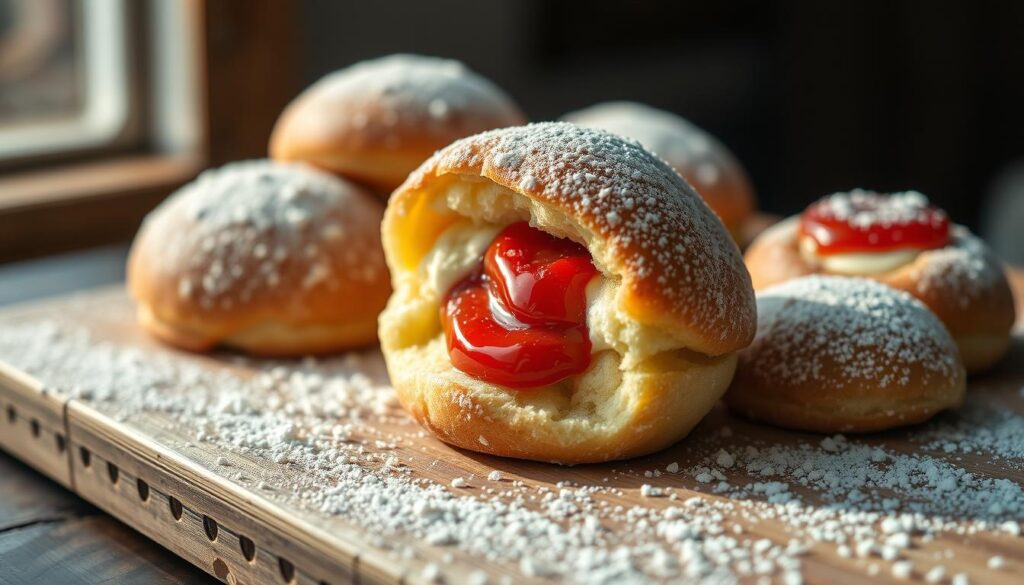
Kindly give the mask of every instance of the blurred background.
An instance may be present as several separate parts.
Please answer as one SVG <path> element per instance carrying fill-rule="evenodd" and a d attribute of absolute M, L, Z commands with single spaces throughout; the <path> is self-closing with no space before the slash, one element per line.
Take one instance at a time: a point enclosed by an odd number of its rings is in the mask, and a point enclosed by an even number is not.
<path fill-rule="evenodd" d="M 985 236 L 1005 259 L 1024 264 L 1024 35 L 1024 3 L 908 2 L 671 2 L 572 0 L 408 1 L 82 0 L 0 0 L 0 263 L 0 303 L 5 283 L 41 278 L 23 261 L 15 273 L 8 263 L 77 249 L 108 260 L 90 264 L 77 255 L 49 258 L 48 271 L 105 281 L 119 278 L 125 247 L 145 212 L 203 168 L 235 159 L 264 156 L 269 130 L 282 107 L 303 88 L 326 73 L 359 60 L 395 52 L 416 52 L 460 59 L 513 94 L 534 120 L 546 120 L 599 101 L 622 99 L 640 101 L 681 114 L 727 143 L 750 171 L 764 212 L 788 216 L 823 194 L 858 187 L 887 191 L 914 188 L 926 193 L 955 219 Z"/>

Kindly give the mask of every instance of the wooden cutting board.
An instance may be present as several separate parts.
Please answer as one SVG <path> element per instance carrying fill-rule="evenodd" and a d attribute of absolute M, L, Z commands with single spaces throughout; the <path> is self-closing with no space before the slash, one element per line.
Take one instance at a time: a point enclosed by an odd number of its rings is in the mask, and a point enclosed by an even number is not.
<path fill-rule="evenodd" d="M 225 437 L 205 438 L 203 429 L 164 408 L 124 410 L 123 400 L 110 400 L 103 387 L 76 393 L 70 361 L 23 354 L 11 345 L 14 331 L 49 326 L 83 333 L 91 347 L 132 350 L 135 369 L 148 359 L 228 376 L 242 385 L 263 371 L 261 364 L 231 355 L 193 356 L 157 345 L 136 327 L 131 304 L 119 288 L 13 308 L 0 314 L 0 447 L 196 565 L 228 583 L 469 582 L 544 581 L 545 575 L 508 556 L 489 560 L 471 548 L 396 530 L 376 535 L 361 513 L 334 513 L 316 505 L 318 492 L 332 489 L 330 475 L 307 474 L 293 461 L 271 460 L 244 446 L 234 448 Z M 749 549 L 762 539 L 784 546 L 794 538 L 806 542 L 809 550 L 799 556 L 804 583 L 858 583 L 869 577 L 882 582 L 896 581 L 892 562 L 875 554 L 864 558 L 795 529 L 771 510 L 770 491 L 729 499 L 712 489 L 716 482 L 693 471 L 721 448 L 740 450 L 743 445 L 820 446 L 822 436 L 783 431 L 738 420 L 719 408 L 685 441 L 657 455 L 624 462 L 570 468 L 496 458 L 454 449 L 427 435 L 392 405 L 346 429 L 344 443 L 379 473 L 382 465 L 395 465 L 395 474 L 424 487 L 437 483 L 461 497 L 473 497 L 489 507 L 504 496 L 487 486 L 506 487 L 530 509 L 542 509 L 548 500 L 532 495 L 558 494 L 565 488 L 593 493 L 586 506 L 607 511 L 601 521 L 609 541 L 637 545 L 654 533 L 643 519 L 698 498 Z M 910 578 L 921 582 L 929 570 L 942 566 L 942 583 L 963 572 L 974 583 L 1024 583 L 1024 540 L 1002 526 L 991 523 L 968 530 L 945 529 L 900 551 L 900 558 L 914 562 Z M 912 431 L 898 431 L 862 439 L 894 453 L 923 453 L 979 476 L 1003 478 L 1024 486 L 1024 461 L 983 452 L 965 453 L 926 449 Z M 1011 356 L 996 373 L 970 381 L 972 401 L 1024 415 L 1024 338 L 1017 336 Z M 298 362 L 279 364 L 278 376 L 320 369 L 328 376 L 339 358 L 316 363 Z M 743 582 L 784 579 L 777 566 L 761 576 L 743 564 L 733 564 Z M 723 470 L 728 485 L 745 485 L 762 479 L 737 466 Z M 823 497 L 794 480 L 788 488 L 813 510 Z M 369 377 L 380 377 L 379 361 L 371 351 L 357 363 L 370 367 Z M 160 392 L 199 392 L 188 377 Z M 673 581 L 686 571 L 686 563 L 669 566 L 660 577 Z M 109 379 L 119 392 L 133 392 L 133 379 Z M 570 513 L 559 522 L 568 530 L 577 519 Z M 485 479 L 495 469 L 501 472 L 500 483 Z M 1003 558 L 1003 567 L 988 566 L 995 554 Z M 950 518 L 968 524 L 976 518 Z"/>

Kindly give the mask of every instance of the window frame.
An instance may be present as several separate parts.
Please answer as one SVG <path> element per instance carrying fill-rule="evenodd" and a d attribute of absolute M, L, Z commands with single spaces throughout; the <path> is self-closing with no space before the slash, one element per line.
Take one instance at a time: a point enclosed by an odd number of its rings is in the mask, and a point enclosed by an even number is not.
<path fill-rule="evenodd" d="M 127 54 L 130 49 L 126 0 L 103 0 L 96 2 L 77 1 L 76 11 L 82 16 L 76 35 L 81 39 L 79 50 L 84 83 L 84 111 L 79 115 L 49 120 L 34 120 L 8 128 L 0 127 L 0 160 L 20 160 L 105 146 L 115 142 L 128 126 L 131 115 L 131 79 Z"/>
<path fill-rule="evenodd" d="M 195 177 L 202 169 L 236 159 L 265 156 L 267 135 L 279 111 L 297 91 L 295 7 L 289 3 L 252 3 L 245 0 L 182 0 L 175 2 L 152 1 L 146 17 L 162 25 L 150 27 L 153 49 L 148 62 L 164 73 L 151 82 L 146 146 L 100 153 L 89 159 L 56 159 L 21 171 L 0 173 L 0 263 L 130 239 L 145 214 L 176 188 Z M 177 31 L 195 36 L 196 43 L 181 43 Z M 239 98 L 238 87 L 244 84 L 247 89 L 244 100 Z M 171 33 L 168 23 L 180 29 Z"/>

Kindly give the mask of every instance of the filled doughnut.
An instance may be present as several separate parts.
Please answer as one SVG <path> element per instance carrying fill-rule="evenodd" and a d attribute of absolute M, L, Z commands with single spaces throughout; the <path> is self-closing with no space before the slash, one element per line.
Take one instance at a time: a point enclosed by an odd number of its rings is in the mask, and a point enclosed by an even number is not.
<path fill-rule="evenodd" d="M 641 104 L 629 102 L 608 102 L 564 115 L 563 120 L 583 126 L 598 128 L 636 140 L 663 159 L 688 181 L 718 215 L 737 241 L 743 236 L 744 225 L 755 209 L 755 196 L 746 172 L 728 148 L 711 135 L 677 115 Z"/>
<path fill-rule="evenodd" d="M 736 376 L 726 396 L 727 405 L 744 416 L 788 428 L 830 433 L 876 431 L 925 421 L 942 410 L 959 406 L 964 398 L 966 375 L 955 343 L 938 318 L 911 295 L 865 278 L 834 276 L 806 276 L 760 291 L 757 298 L 758 328 L 754 343 L 740 354 Z"/>
<path fill-rule="evenodd" d="M 304 165 L 247 160 L 206 172 L 171 196 L 147 217 L 133 244 L 128 263 L 128 289 L 137 302 L 140 323 L 155 336 L 178 347 L 200 352 L 223 345 L 259 355 L 290 356 L 323 353 L 372 343 L 376 337 L 376 318 L 391 291 L 378 231 L 384 207 L 375 198 L 339 178 Z"/>
<path fill-rule="evenodd" d="M 270 156 L 279 161 L 304 161 L 364 185 L 386 196 L 435 151 L 457 139 L 491 129 L 524 124 L 525 116 L 507 94 L 457 61 L 416 55 L 393 55 L 359 63 L 327 75 L 299 95 L 285 110 L 277 122 L 270 139 Z"/>
<path fill-rule="evenodd" d="M 428 160 L 391 196 L 381 231 L 394 291 L 380 322 L 380 337 L 391 380 L 404 407 L 441 440 L 463 448 L 505 456 L 570 464 L 612 460 L 652 452 L 681 439 L 710 410 L 732 380 L 737 352 L 753 339 L 755 320 L 754 294 L 737 248 L 718 219 L 676 172 L 637 144 L 607 133 L 563 123 L 545 123 L 493 131 L 457 141 Z"/>
<path fill-rule="evenodd" d="M 871 278 L 914 295 L 938 316 L 957 342 L 964 364 L 969 372 L 981 371 L 995 363 L 1008 349 L 1015 311 L 1011 290 L 1000 264 L 985 244 L 964 227 L 952 224 L 943 211 L 930 205 L 922 194 L 914 192 L 885 195 L 859 190 L 827 196 L 808 207 L 801 215 L 782 222 L 762 233 L 746 251 L 746 262 L 756 290 L 796 277 L 809 274 L 843 274 Z"/>

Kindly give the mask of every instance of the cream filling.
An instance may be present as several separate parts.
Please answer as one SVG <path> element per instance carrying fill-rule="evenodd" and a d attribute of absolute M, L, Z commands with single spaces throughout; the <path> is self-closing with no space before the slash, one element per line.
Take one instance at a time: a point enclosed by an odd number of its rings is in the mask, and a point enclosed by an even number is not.
<path fill-rule="evenodd" d="M 431 250 L 422 260 L 420 266 L 424 293 L 440 301 L 457 282 L 464 278 L 479 266 L 486 250 L 502 228 L 499 226 L 479 224 L 467 220 L 456 223 L 443 232 Z"/>
<path fill-rule="evenodd" d="M 642 326 L 620 309 L 617 282 L 600 274 L 593 278 L 586 288 L 587 324 L 593 355 L 605 351 L 614 351 L 621 355 L 623 367 L 629 368 L 657 353 L 678 348 L 679 342 L 668 335 Z M 479 266 L 487 248 L 503 226 L 476 223 L 468 219 L 456 223 L 443 232 L 432 249 L 422 260 L 419 269 L 421 276 L 421 294 L 439 303 L 453 286 Z"/>
<path fill-rule="evenodd" d="M 811 238 L 807 236 L 799 236 L 799 252 L 804 261 L 813 266 L 822 268 L 831 273 L 853 275 L 867 275 L 887 272 L 913 262 L 922 251 L 921 249 L 907 249 L 884 252 L 829 254 L 819 254 L 817 243 Z"/>

